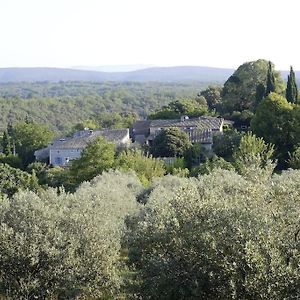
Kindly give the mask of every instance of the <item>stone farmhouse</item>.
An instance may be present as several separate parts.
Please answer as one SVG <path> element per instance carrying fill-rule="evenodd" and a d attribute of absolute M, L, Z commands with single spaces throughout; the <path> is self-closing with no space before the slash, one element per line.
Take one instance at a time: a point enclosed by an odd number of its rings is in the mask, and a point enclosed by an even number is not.
<path fill-rule="evenodd" d="M 117 148 L 130 146 L 131 142 L 129 135 L 129 129 L 119 129 L 95 130 L 89 130 L 87 127 L 85 130 L 79 131 L 74 133 L 72 137 L 61 138 L 55 140 L 45 148 L 35 151 L 36 160 L 49 160 L 49 164 L 53 166 L 65 166 L 72 160 L 77 159 L 81 156 L 81 151 L 90 143 L 96 140 L 97 137 L 104 137 L 107 141 L 115 143 Z"/>
<path fill-rule="evenodd" d="M 187 133 L 191 142 L 194 143 L 200 143 L 204 148 L 210 152 L 212 151 L 213 137 L 216 134 L 222 134 L 225 120 L 217 117 L 203 116 L 196 118 L 191 118 L 184 116 L 179 119 L 161 120 L 144 120 L 136 121 L 132 129 L 130 137 L 129 128 L 121 129 L 91 130 L 87 128 L 81 131 L 75 132 L 73 136 L 56 139 L 45 148 L 35 151 L 35 158 L 39 161 L 44 161 L 48 160 L 50 165 L 55 166 L 67 166 L 70 161 L 79 158 L 83 149 L 90 143 L 96 140 L 97 137 L 104 137 L 107 141 L 115 143 L 117 148 L 128 147 L 133 141 L 142 145 L 146 144 L 151 146 L 154 139 L 164 128 L 176 127 Z"/>
<path fill-rule="evenodd" d="M 218 134 L 222 134 L 223 131 L 224 119 L 216 117 L 203 116 L 196 118 L 191 118 L 184 116 L 179 119 L 161 120 L 149 120 L 137 121 L 134 125 L 132 131 L 132 135 L 133 141 L 142 144 L 147 144 L 151 145 L 155 137 L 159 134 L 161 130 L 172 127 L 176 127 L 187 133 L 191 142 L 194 143 L 200 143 L 203 147 L 209 151 L 213 150 L 212 149 L 213 141 L 213 135 Z"/>

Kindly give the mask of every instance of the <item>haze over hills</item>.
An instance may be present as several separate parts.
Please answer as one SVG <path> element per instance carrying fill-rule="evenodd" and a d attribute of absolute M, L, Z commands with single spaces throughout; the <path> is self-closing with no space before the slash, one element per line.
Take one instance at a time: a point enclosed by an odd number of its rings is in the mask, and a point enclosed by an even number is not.
<path fill-rule="evenodd" d="M 222 84 L 233 74 L 234 69 L 217 68 L 197 66 L 179 66 L 177 67 L 155 67 L 130 71 L 116 72 L 107 72 L 88 70 L 69 69 L 57 68 L 0 68 L 0 83 L 13 82 L 24 82 L 47 81 L 51 82 L 66 81 L 92 81 L 96 82 L 113 81 L 131 81 L 144 82 L 148 81 L 169 82 L 189 82 L 193 81 L 206 82 L 213 82 Z M 289 71 L 282 71 L 282 77 L 286 80 Z M 300 71 L 295 71 L 298 81 L 300 77 Z M 130 68 L 130 66 L 124 66 L 124 70 Z M 120 70 L 120 67 L 115 66 L 115 70 Z M 113 70 L 112 66 L 107 68 Z"/>
<path fill-rule="evenodd" d="M 63 81 L 93 81 L 97 82 L 108 81 L 139 81 L 143 82 L 148 81 L 177 82 L 197 81 L 206 82 L 217 82 L 222 83 L 233 73 L 234 69 L 227 69 L 206 67 L 188 66 L 182 66 L 178 67 L 157 67 L 149 68 L 127 72 L 105 72 L 86 70 L 65 69 L 55 68 L 0 68 L 0 82 L 19 82 L 48 81 L 52 82 Z"/>
<path fill-rule="evenodd" d="M 156 67 L 158 66 L 146 64 L 129 64 L 127 65 L 112 65 L 92 66 L 78 66 L 70 67 L 71 69 L 82 70 L 94 71 L 107 72 L 129 72 L 144 69 Z"/>

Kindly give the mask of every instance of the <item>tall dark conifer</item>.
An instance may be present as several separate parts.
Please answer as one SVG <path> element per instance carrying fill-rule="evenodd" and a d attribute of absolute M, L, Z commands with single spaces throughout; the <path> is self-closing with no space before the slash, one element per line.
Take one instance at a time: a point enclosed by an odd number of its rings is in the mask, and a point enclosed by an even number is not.
<path fill-rule="evenodd" d="M 258 84 L 256 88 L 256 92 L 255 96 L 256 100 L 255 106 L 256 108 L 263 99 L 265 95 L 266 88 L 265 88 L 264 84 L 260 83 L 261 84 Z"/>
<path fill-rule="evenodd" d="M 3 154 L 8 155 L 12 154 L 12 149 L 10 136 L 8 135 L 7 131 L 5 131 L 3 132 L 2 145 L 2 150 Z"/>
<path fill-rule="evenodd" d="M 14 155 L 16 155 L 15 143 L 14 134 L 14 130 L 12 120 L 10 119 L 7 125 L 7 133 L 9 137 L 11 145 L 12 153 Z"/>
<path fill-rule="evenodd" d="M 298 91 L 297 87 L 295 74 L 292 67 L 290 69 L 290 73 L 288 77 L 286 92 L 286 98 L 289 102 L 293 103 L 297 103 L 298 97 Z"/>
<path fill-rule="evenodd" d="M 275 92 L 276 87 L 275 84 L 275 77 L 272 69 L 272 65 L 270 61 L 269 62 L 267 76 L 266 88 L 265 92 L 265 96 L 268 96 L 271 92 Z"/>

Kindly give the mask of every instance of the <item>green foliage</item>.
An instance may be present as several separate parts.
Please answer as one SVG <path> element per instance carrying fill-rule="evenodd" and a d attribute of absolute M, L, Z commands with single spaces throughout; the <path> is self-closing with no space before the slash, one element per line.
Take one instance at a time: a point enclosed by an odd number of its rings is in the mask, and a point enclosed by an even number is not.
<path fill-rule="evenodd" d="M 166 172 L 163 161 L 162 161 L 151 156 L 145 156 L 142 151 L 138 150 L 130 150 L 128 151 L 124 151 L 119 154 L 116 160 L 115 165 L 116 168 L 126 171 L 131 170 L 135 171 L 140 180 L 145 186 L 149 185 L 153 178 L 163 176 Z"/>
<path fill-rule="evenodd" d="M 81 131 L 85 129 L 86 128 L 92 129 L 93 130 L 99 127 L 97 122 L 94 120 L 89 119 L 85 120 L 81 122 L 76 124 L 73 128 L 72 132 Z"/>
<path fill-rule="evenodd" d="M 256 88 L 256 92 L 255 97 L 256 101 L 255 106 L 256 106 L 262 101 L 265 96 L 266 90 L 265 85 L 263 83 L 259 83 Z"/>
<path fill-rule="evenodd" d="M 225 82 L 224 87 L 222 93 L 222 103 L 223 111 L 226 112 L 232 113 L 233 111 L 254 110 L 257 102 L 256 98 L 257 94 L 257 88 L 260 84 L 265 86 L 266 82 L 267 76 L 270 65 L 268 61 L 260 59 L 260 60 L 245 63 L 239 67 L 229 79 Z M 280 76 L 280 73 L 272 70 L 272 74 L 275 76 L 276 92 L 281 93 L 284 89 L 284 83 Z"/>
<path fill-rule="evenodd" d="M 140 190 L 140 184 L 134 175 L 116 173 L 106 173 L 96 178 L 90 183 L 84 183 L 75 194 L 68 194 L 61 190 L 59 194 L 53 189 L 42 192 L 38 195 L 30 192 L 17 193 L 11 201 L 5 198 L 0 200 L 0 263 L 1 267 L 0 280 L 0 294 L 5 295 L 10 299 L 119 299 L 122 282 L 121 271 L 125 271 L 121 257 L 121 246 L 125 231 L 125 219 L 129 213 L 133 213 L 137 210 L 136 195 Z"/>
<path fill-rule="evenodd" d="M 136 273 L 136 293 L 143 299 L 290 299 L 296 299 L 300 292 L 300 277 L 299 262 L 300 258 L 299 239 L 299 223 L 300 193 L 300 173 L 290 172 L 275 176 L 271 182 L 250 182 L 231 171 L 217 170 L 211 174 L 194 179 L 163 178 L 152 190 L 141 213 L 133 219 L 129 236 L 129 261 Z"/>
<path fill-rule="evenodd" d="M 119 113 L 115 112 L 111 113 L 105 112 L 107 113 L 100 113 L 94 116 L 95 120 L 96 120 L 98 125 L 97 127 L 100 128 L 130 128 L 137 119 L 137 115 L 134 113 Z"/>
<path fill-rule="evenodd" d="M 289 153 L 288 166 L 293 169 L 300 169 L 300 146 L 297 146 L 292 153 Z"/>
<path fill-rule="evenodd" d="M 224 131 L 223 135 L 215 135 L 213 138 L 213 152 L 218 156 L 223 158 L 228 161 L 232 160 L 233 154 L 234 152 L 238 147 L 240 143 L 241 137 L 243 135 L 234 129 L 229 129 L 225 131 Z"/>
<path fill-rule="evenodd" d="M 115 146 L 113 143 L 107 142 L 104 138 L 100 137 L 91 143 L 81 152 L 81 156 L 79 159 L 72 161 L 69 172 L 70 172 L 70 181 L 76 185 L 84 181 L 88 181 L 100 174 L 104 171 L 108 170 L 113 167 L 115 159 Z"/>
<path fill-rule="evenodd" d="M 298 135 L 299 129 L 299 124 L 300 116 L 299 111 L 295 106 L 295 108 L 283 97 L 274 93 L 270 93 L 260 104 L 258 107 L 255 115 L 251 122 L 251 129 L 256 135 L 263 138 L 267 143 L 275 144 L 275 153 L 280 165 L 284 166 L 287 159 L 287 153 L 292 151 L 294 145 L 300 142 L 300 135 Z"/>
<path fill-rule="evenodd" d="M 249 132 L 242 136 L 239 147 L 233 154 L 234 162 L 236 168 L 239 173 L 249 179 L 262 181 L 264 179 L 268 179 L 272 174 L 276 164 L 273 164 L 272 157 L 274 153 L 274 146 L 270 144 L 265 143 L 264 139 L 258 137 L 250 132 Z"/>
<path fill-rule="evenodd" d="M 276 92 L 276 89 L 275 76 L 272 68 L 272 64 L 269 60 L 268 66 L 267 77 L 266 84 L 265 97 L 266 97 L 271 93 Z"/>
<path fill-rule="evenodd" d="M 196 143 L 192 145 L 185 151 L 184 156 L 184 160 L 187 168 L 191 170 L 192 167 L 195 166 L 199 165 L 201 159 L 201 155 L 205 152 L 203 148 L 200 143 Z"/>
<path fill-rule="evenodd" d="M 34 158 L 34 151 L 42 148 L 48 145 L 54 136 L 54 132 L 50 131 L 46 125 L 29 122 L 30 123 L 22 122 L 24 123 L 19 123 L 14 126 L 13 133 L 13 137 L 16 147 L 16 151 L 25 166 L 33 162 Z"/>
<path fill-rule="evenodd" d="M 201 163 L 199 167 L 194 167 L 192 170 L 191 175 L 196 177 L 196 176 L 208 174 L 212 173 L 215 169 L 232 170 L 234 170 L 235 169 L 233 165 L 232 164 L 221 157 L 214 155 L 214 156 L 208 159 L 203 163 Z"/>
<path fill-rule="evenodd" d="M 11 138 L 6 130 L 3 133 L 2 141 L 1 145 L 2 147 L 2 151 L 4 155 L 8 155 L 12 154 L 12 149 Z"/>
<path fill-rule="evenodd" d="M 206 113 L 207 111 L 207 107 L 206 100 L 203 98 L 199 98 L 196 100 L 190 99 L 186 99 L 178 100 L 170 102 L 167 106 L 163 106 L 162 109 L 159 110 L 154 113 L 149 115 L 149 119 L 174 119 L 179 118 L 184 115 L 186 115 L 190 117 L 197 117 L 202 115 Z"/>
<path fill-rule="evenodd" d="M 44 177 L 42 177 L 44 184 L 51 187 L 62 187 L 69 191 L 70 189 L 71 191 L 74 189 L 74 185 L 77 185 L 77 183 L 74 183 L 74 180 L 69 171 L 61 167 L 57 166 L 46 170 Z"/>
<path fill-rule="evenodd" d="M 182 157 L 187 149 L 191 146 L 188 135 L 180 129 L 176 128 L 168 128 L 162 130 L 155 138 L 153 141 L 153 144 L 151 148 L 151 153 L 156 157 Z"/>
<path fill-rule="evenodd" d="M 292 103 L 297 103 L 298 101 L 298 91 L 295 74 L 292 67 L 290 69 L 290 73 L 288 76 L 287 86 L 286 91 L 286 97 L 287 101 L 291 102 Z"/>
<path fill-rule="evenodd" d="M 19 170 L 21 169 L 14 168 L 6 164 L 1 163 L 0 166 L 0 190 L 1 194 L 5 194 L 9 197 L 10 197 L 18 191 L 20 190 L 24 190 L 28 189 L 30 190 L 34 190 L 34 191 L 39 189 L 38 182 L 37 177 L 36 179 L 35 173 L 31 175 L 26 172 Z"/>
<path fill-rule="evenodd" d="M 62 187 L 66 190 L 73 190 L 74 188 L 74 183 L 71 182 L 70 174 L 69 170 L 58 166 L 54 167 L 50 167 L 45 164 L 46 163 L 38 162 L 37 161 L 32 163 L 27 167 L 27 171 L 32 174 L 33 173 L 35 173 L 38 179 L 39 184 L 45 188 L 48 187 Z"/>
<path fill-rule="evenodd" d="M 173 161 L 172 163 L 166 163 L 166 166 L 167 174 L 170 174 L 175 175 L 179 177 L 188 177 L 189 175 L 189 170 L 187 167 L 186 162 L 184 157 L 176 157 Z"/>
<path fill-rule="evenodd" d="M 209 86 L 208 88 L 200 92 L 199 95 L 204 97 L 206 101 L 209 108 L 211 109 L 215 109 L 218 111 L 220 110 L 221 100 L 221 94 L 222 88 L 218 86 Z"/>
<path fill-rule="evenodd" d="M 243 126 L 247 128 L 249 127 L 254 114 L 251 110 L 245 110 L 241 111 L 233 111 L 231 115 L 226 114 L 225 117 L 229 116 L 228 117 L 228 119 L 232 120 L 234 122 L 234 126 L 237 128 L 243 128 Z"/>
<path fill-rule="evenodd" d="M 10 120 L 16 123 L 24 120 L 27 115 L 35 122 L 44 124 L 48 124 L 51 129 L 66 133 L 70 132 L 77 123 L 85 123 L 85 120 L 92 119 L 99 114 L 106 112 L 116 112 L 120 113 L 127 112 L 132 112 L 144 117 L 148 114 L 173 101 L 184 98 L 193 98 L 198 93 L 199 89 L 208 85 L 200 82 L 194 83 L 171 83 L 149 82 L 145 83 L 135 82 L 57 82 L 55 83 L 47 82 L 24 83 L 9 83 L 0 85 L 0 103 L 1 107 L 0 124 L 0 129 L 3 131 Z"/>
<path fill-rule="evenodd" d="M 8 155 L 0 155 L 0 163 L 9 165 L 10 166 L 14 168 L 17 168 L 22 169 L 23 165 L 21 160 L 19 156 L 17 155 L 10 154 Z"/>

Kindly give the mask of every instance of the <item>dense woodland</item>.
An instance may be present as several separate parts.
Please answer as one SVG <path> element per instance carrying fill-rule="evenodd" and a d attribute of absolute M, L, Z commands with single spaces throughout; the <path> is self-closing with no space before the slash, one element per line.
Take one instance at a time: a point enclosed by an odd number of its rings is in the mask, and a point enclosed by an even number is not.
<path fill-rule="evenodd" d="M 74 125 L 80 121 L 91 118 L 99 113 L 112 112 L 117 112 L 134 113 L 143 118 L 149 113 L 172 101 L 183 98 L 193 98 L 201 88 L 207 87 L 208 83 L 167 83 L 151 82 L 147 83 L 129 82 L 106 82 L 102 83 L 90 82 L 60 82 L 56 83 L 44 82 L 37 82 L 33 83 L 14 83 L 0 84 L 0 106 L 1 110 L 0 123 L 0 128 L 4 129 L 10 120 L 14 122 L 22 121 L 27 117 L 36 122 L 46 124 L 53 130 L 61 132 L 68 132 Z"/>
<path fill-rule="evenodd" d="M 223 86 L 206 86 L 151 83 L 147 84 L 127 83 L 59 83 L 9 84 L 2 87 L 3 103 L 11 101 L 24 105 L 54 101 L 53 108 L 63 99 L 70 99 L 70 105 L 77 103 L 75 99 L 82 99 L 82 117 L 67 120 L 67 114 L 60 120 L 70 123 L 60 128 L 47 117 L 46 106 L 39 112 L 45 121 L 41 124 L 31 110 L 10 117 L 3 122 L 2 153 L 0 160 L 0 294 L 7 299 L 241 299 L 298 299 L 300 292 L 300 144 L 300 105 L 295 75 L 292 67 L 286 83 L 270 61 L 259 60 L 241 65 Z M 86 147 L 79 159 L 72 162 L 68 168 L 51 167 L 45 162 L 34 162 L 33 151 L 46 145 L 57 133 L 53 129 L 71 132 L 86 126 L 108 128 L 130 126 L 134 120 L 147 112 L 150 118 L 174 118 L 184 115 L 195 117 L 205 114 L 224 117 L 235 122 L 233 126 L 224 127 L 224 134 L 214 137 L 213 155 L 198 145 L 191 144 L 186 134 L 175 128 L 164 130 L 155 139 L 151 147 L 133 146 L 122 150 L 101 138 Z M 92 104 L 88 109 L 88 99 L 102 99 L 101 105 L 105 105 L 105 98 L 114 108 L 93 111 Z M 52 87 L 60 87 L 62 95 L 49 95 Z M 175 157 L 172 163 L 165 164 L 161 156 Z M 135 109 L 124 109 L 128 103 L 136 103 Z M 97 93 L 105 86 L 109 88 L 102 96 Z M 126 102 L 123 95 L 131 95 L 132 101 Z M 138 91 L 144 96 L 138 99 L 135 95 Z M 15 111 L 11 109 L 6 110 L 8 115 Z M 153 95 L 152 102 L 146 102 Z"/>

